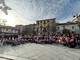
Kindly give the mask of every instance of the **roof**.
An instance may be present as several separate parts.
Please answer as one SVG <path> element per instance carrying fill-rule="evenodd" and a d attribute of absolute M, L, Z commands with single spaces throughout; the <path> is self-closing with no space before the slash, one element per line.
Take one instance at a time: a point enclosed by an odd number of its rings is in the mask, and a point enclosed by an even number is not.
<path fill-rule="evenodd" d="M 1 26 L 1 28 L 12 29 L 18 30 L 14 28 L 16 27 L 6 26 Z"/>
<path fill-rule="evenodd" d="M 18 26 L 25 26 L 23 25 L 15 25 Z"/>
<path fill-rule="evenodd" d="M 35 22 L 41 21 L 45 21 L 52 20 L 56 20 L 56 18 L 51 18 L 53 19 L 48 19 L 38 20 Z"/>
<path fill-rule="evenodd" d="M 79 23 L 75 23 L 71 22 L 73 23 L 57 23 L 57 25 L 70 25 L 77 24 Z"/>
<path fill-rule="evenodd" d="M 28 25 L 24 25 L 27 26 L 35 26 L 37 24 L 30 24 Z"/>

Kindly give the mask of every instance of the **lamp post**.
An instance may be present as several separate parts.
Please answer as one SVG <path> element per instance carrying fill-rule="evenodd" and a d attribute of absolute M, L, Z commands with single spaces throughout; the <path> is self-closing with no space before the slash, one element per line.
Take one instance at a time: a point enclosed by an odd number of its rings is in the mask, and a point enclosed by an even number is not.
<path fill-rule="evenodd" d="M 3 20 L 3 24 L 5 27 L 5 23 L 8 21 L 4 20 Z"/>
<path fill-rule="evenodd" d="M 5 23 L 8 21 L 4 20 L 3 21 L 3 25 L 5 28 Z M 4 39 L 4 34 L 5 34 L 3 31 L 3 37 Z"/>

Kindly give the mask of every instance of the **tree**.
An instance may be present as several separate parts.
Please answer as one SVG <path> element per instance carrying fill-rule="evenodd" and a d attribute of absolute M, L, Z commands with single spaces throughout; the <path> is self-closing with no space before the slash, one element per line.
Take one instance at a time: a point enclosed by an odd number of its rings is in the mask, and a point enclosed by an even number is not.
<path fill-rule="evenodd" d="M 0 34 L 2 31 L 1 30 L 1 26 L 0 29 Z"/>
<path fill-rule="evenodd" d="M 63 34 L 70 34 L 70 30 L 66 29 L 63 29 Z"/>
<path fill-rule="evenodd" d="M 80 32 L 80 21 L 78 25 L 79 29 L 79 34 Z"/>

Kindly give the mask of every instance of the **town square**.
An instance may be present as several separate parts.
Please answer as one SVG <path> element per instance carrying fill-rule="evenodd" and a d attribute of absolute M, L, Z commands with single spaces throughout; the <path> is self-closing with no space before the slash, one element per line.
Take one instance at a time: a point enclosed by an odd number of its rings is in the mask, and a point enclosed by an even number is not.
<path fill-rule="evenodd" d="M 0 0 L 0 60 L 80 60 L 80 0 Z"/>

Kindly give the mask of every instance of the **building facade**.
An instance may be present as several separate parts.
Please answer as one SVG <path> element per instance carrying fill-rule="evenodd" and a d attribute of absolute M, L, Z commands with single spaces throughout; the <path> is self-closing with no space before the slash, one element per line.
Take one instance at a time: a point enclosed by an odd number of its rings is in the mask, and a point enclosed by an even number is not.
<path fill-rule="evenodd" d="M 16 24 L 15 29 L 17 29 L 19 34 L 22 34 L 24 27 L 23 25 L 17 25 Z"/>
<path fill-rule="evenodd" d="M 57 23 L 56 32 L 61 34 L 66 33 L 64 31 L 65 29 L 69 31 L 69 33 L 77 33 L 78 35 L 79 31 L 79 28 L 78 23 L 59 23 L 58 25 Z"/>
<path fill-rule="evenodd" d="M 55 33 L 56 29 L 56 24 L 55 20 L 57 19 L 53 18 L 55 19 L 50 19 L 40 20 L 36 21 L 36 24 L 33 24 L 25 25 L 23 30 L 22 28 L 23 31 L 22 32 L 23 34 L 32 35 L 51 35 Z"/>
<path fill-rule="evenodd" d="M 56 29 L 56 24 L 55 20 L 57 19 L 53 18 L 55 19 L 50 19 L 40 20 L 36 21 L 35 30 L 37 34 L 46 35 L 53 35 L 55 33 Z"/>
<path fill-rule="evenodd" d="M 13 27 L 9 26 L 0 26 L 0 34 L 18 34 L 18 30 Z"/>
<path fill-rule="evenodd" d="M 36 34 L 35 31 L 36 33 L 35 29 L 35 25 L 37 24 L 31 24 L 29 25 L 25 25 L 25 26 L 22 33 L 24 34 L 31 35 L 35 35 Z"/>
<path fill-rule="evenodd" d="M 56 19 L 55 18 L 51 19 L 40 20 L 36 21 L 36 24 L 31 24 L 23 26 L 24 25 L 17 25 L 15 28 L 19 30 L 20 33 L 24 35 L 24 34 L 29 35 L 52 35 L 58 33 L 62 34 L 65 33 L 73 33 L 80 34 L 80 16 L 78 17 L 77 17 L 73 20 L 75 21 L 63 23 L 56 23 Z"/>
<path fill-rule="evenodd" d="M 72 22 L 62 23 L 57 23 L 56 30 L 56 32 L 61 34 L 65 33 L 64 30 L 67 30 L 67 33 L 73 33 L 80 34 L 80 16 L 77 16 Z"/>

